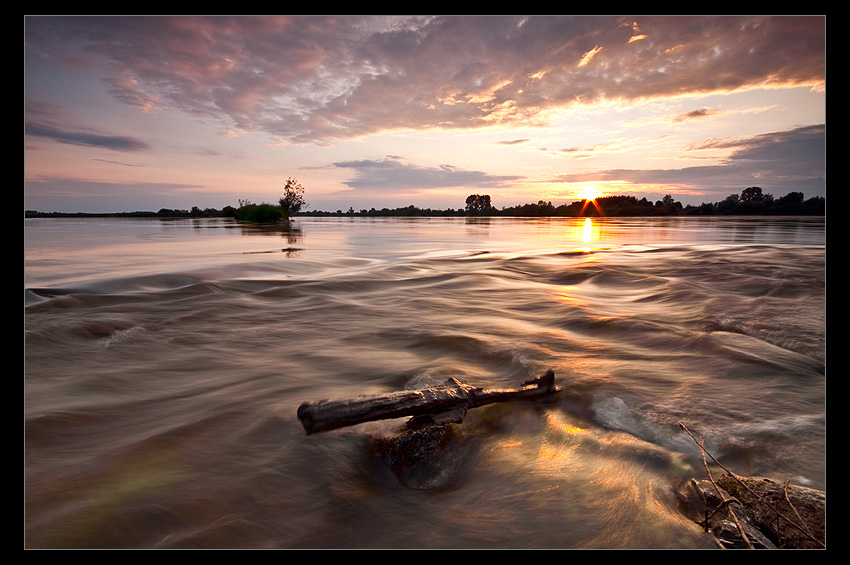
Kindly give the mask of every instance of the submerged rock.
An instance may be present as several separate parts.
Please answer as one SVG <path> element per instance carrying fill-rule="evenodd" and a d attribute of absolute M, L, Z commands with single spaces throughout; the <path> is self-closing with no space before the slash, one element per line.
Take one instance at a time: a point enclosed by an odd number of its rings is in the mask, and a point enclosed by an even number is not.
<path fill-rule="evenodd" d="M 371 440 L 372 451 L 379 455 L 391 469 L 402 485 L 410 488 L 428 490 L 442 487 L 451 481 L 465 460 L 467 451 L 464 447 L 467 443 L 462 441 L 453 424 L 432 424 L 406 430 L 404 433 L 390 437 L 376 437 Z"/>
<path fill-rule="evenodd" d="M 736 477 L 726 474 L 717 479 L 718 485 L 743 504 L 756 524 L 780 547 L 807 549 L 825 548 L 825 492 L 814 489 L 781 483 L 765 478 Z"/>
<path fill-rule="evenodd" d="M 704 527 L 706 532 L 712 535 L 721 547 L 732 549 L 744 549 L 750 547 L 758 549 L 776 549 L 775 544 L 762 533 L 749 515 L 746 509 L 735 501 L 727 502 L 734 498 L 723 489 L 718 490 L 710 481 L 692 479 L 678 492 L 681 511 L 689 518 Z"/>
<path fill-rule="evenodd" d="M 709 481 L 693 479 L 679 491 L 680 508 L 684 514 L 702 526 L 713 535 L 722 548 L 788 548 L 813 549 L 825 547 L 825 492 L 788 484 L 787 491 L 791 506 L 786 499 L 786 485 L 766 478 L 736 477 L 725 474 L 716 481 L 717 487 Z"/>

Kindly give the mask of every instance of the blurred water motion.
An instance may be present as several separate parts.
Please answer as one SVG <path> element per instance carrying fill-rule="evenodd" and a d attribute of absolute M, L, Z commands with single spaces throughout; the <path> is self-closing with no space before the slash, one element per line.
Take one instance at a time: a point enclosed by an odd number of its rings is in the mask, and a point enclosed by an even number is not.
<path fill-rule="evenodd" d="M 42 220 L 25 221 L 25 539 L 27 547 L 382 548 L 592 548 L 715 547 L 699 528 L 678 513 L 673 486 L 703 471 L 698 450 L 676 425 L 683 420 L 725 464 L 742 474 L 773 476 L 817 488 L 825 486 L 825 247 L 823 218 L 387 219 L 303 219 L 286 228 L 262 229 L 226 221 Z M 488 388 L 510 388 L 550 367 L 566 392 L 558 403 L 502 405 L 470 410 L 429 489 L 407 488 L 369 447 L 371 440 L 394 431 L 399 422 L 379 422 L 307 437 L 294 414 L 302 400 L 350 397 L 441 383 L 449 376 Z"/>

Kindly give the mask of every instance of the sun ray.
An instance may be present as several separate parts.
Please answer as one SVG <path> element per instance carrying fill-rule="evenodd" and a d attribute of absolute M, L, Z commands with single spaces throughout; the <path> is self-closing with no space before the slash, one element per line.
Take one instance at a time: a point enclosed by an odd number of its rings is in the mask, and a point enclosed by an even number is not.
<path fill-rule="evenodd" d="M 591 185 L 587 185 L 584 189 L 584 199 L 588 201 L 593 201 L 600 195 L 597 191 L 595 186 Z"/>
<path fill-rule="evenodd" d="M 604 195 L 597 190 L 596 186 L 592 185 L 586 185 L 584 188 L 584 202 L 582 206 L 580 214 L 584 214 L 588 206 L 589 205 L 593 205 L 596 209 L 599 215 L 604 215 L 596 199 Z"/>

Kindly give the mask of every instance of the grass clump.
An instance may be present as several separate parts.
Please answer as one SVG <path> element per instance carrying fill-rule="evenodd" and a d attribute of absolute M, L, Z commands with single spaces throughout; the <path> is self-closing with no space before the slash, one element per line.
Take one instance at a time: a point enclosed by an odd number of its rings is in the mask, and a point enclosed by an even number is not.
<path fill-rule="evenodd" d="M 235 212 L 235 220 L 259 223 L 273 223 L 284 219 L 284 214 L 280 206 L 265 203 L 259 204 L 247 203 L 243 203 Z"/>

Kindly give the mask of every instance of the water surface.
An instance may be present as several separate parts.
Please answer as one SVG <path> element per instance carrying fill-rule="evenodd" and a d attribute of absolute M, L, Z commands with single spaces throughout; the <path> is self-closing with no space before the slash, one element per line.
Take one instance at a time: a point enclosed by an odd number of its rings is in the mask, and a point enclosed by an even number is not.
<path fill-rule="evenodd" d="M 734 218 L 574 219 L 443 218 L 395 219 L 302 219 L 285 228 L 256 228 L 225 220 L 38 219 L 25 221 L 25 542 L 27 547 L 248 548 L 699 548 L 716 546 L 678 509 L 674 491 L 684 479 L 705 476 L 699 451 L 677 424 L 685 423 L 725 465 L 744 475 L 766 475 L 825 490 L 825 243 L 823 218 Z M 294 413 L 301 402 L 441 384 L 449 375 L 479 387 L 510 388 L 550 367 L 565 392 L 556 403 L 498 405 L 471 410 L 432 473 L 413 482 L 397 476 L 374 448 L 376 439 L 393 436 L 403 421 L 378 422 L 306 437 Z"/>

